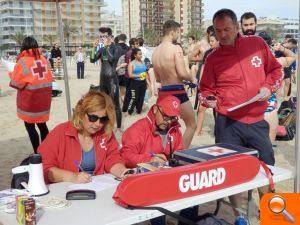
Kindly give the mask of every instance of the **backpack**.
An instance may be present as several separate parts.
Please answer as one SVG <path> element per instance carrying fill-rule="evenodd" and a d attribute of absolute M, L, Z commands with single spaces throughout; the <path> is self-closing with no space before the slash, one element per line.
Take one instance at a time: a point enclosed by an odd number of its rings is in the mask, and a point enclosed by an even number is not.
<path fill-rule="evenodd" d="M 281 141 L 286 141 L 293 140 L 296 133 L 296 101 L 297 101 L 296 97 L 292 97 L 287 101 L 283 101 L 278 111 L 279 125 L 280 127 L 286 131 L 281 134 L 283 132 L 277 132 L 276 140 Z"/>
<path fill-rule="evenodd" d="M 117 70 L 117 74 L 120 76 L 125 75 L 125 72 L 127 68 L 127 66 L 125 67 L 123 67 Z M 118 61 L 118 64 L 116 65 L 122 65 L 120 64 L 125 63 L 125 54 L 121 56 L 120 57 Z"/>

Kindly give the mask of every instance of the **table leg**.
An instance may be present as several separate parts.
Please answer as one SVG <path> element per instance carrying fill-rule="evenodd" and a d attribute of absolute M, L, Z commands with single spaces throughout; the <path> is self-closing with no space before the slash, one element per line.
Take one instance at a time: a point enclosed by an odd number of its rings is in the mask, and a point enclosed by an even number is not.
<path fill-rule="evenodd" d="M 253 191 L 254 190 L 249 190 L 248 193 L 247 209 L 247 216 L 248 224 L 251 225 L 251 223 L 250 216 L 252 215 L 253 199 L 252 195 Z"/>

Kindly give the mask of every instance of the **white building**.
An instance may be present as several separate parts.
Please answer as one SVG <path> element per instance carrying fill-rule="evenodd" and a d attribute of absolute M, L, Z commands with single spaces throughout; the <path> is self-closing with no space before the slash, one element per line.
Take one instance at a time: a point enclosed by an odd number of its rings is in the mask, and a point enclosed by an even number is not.
<path fill-rule="evenodd" d="M 114 36 L 116 36 L 122 33 L 125 33 L 122 30 L 122 16 L 117 15 L 113 12 L 111 13 L 105 13 L 101 18 L 101 27 L 108 27 L 112 29 L 112 32 Z"/>

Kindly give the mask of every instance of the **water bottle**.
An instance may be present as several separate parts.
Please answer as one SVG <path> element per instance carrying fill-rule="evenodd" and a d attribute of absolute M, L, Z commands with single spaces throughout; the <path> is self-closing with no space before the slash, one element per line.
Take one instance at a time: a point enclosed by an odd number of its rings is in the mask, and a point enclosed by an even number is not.
<path fill-rule="evenodd" d="M 238 216 L 235 221 L 234 225 L 247 225 L 247 220 L 243 217 L 245 216 Z"/>

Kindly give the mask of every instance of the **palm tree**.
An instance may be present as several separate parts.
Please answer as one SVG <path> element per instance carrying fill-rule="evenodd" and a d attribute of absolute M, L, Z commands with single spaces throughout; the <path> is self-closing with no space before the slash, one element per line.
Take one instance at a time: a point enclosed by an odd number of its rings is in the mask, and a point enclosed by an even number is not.
<path fill-rule="evenodd" d="M 72 22 L 65 20 L 63 22 L 63 28 L 64 36 L 66 39 L 68 47 L 70 43 L 70 37 L 74 34 L 78 33 L 78 31 L 77 27 L 74 26 Z"/>
<path fill-rule="evenodd" d="M 15 41 L 18 46 L 21 46 L 23 41 L 26 36 L 26 34 L 25 36 L 22 32 L 18 32 L 12 35 L 11 36 L 10 38 Z"/>
<path fill-rule="evenodd" d="M 49 44 L 51 46 L 53 46 L 56 40 L 57 39 L 55 35 L 44 35 L 43 38 L 43 40 Z"/>
<path fill-rule="evenodd" d="M 204 33 L 204 32 L 203 28 L 194 27 L 190 27 L 192 28 L 189 28 L 188 33 L 185 34 L 184 37 L 185 40 L 188 41 L 189 36 L 194 36 L 196 41 L 200 40 L 202 37 Z"/>
<path fill-rule="evenodd" d="M 151 47 L 155 46 L 159 41 L 160 37 L 159 33 L 153 29 L 145 28 L 144 29 L 144 37 L 143 37 L 147 45 Z"/>

